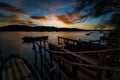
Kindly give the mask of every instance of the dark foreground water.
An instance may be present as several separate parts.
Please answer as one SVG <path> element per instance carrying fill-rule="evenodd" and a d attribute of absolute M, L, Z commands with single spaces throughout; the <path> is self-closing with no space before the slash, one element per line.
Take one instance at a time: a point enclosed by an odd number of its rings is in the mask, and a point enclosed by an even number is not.
<path fill-rule="evenodd" d="M 100 39 L 101 36 L 103 36 L 103 33 L 101 33 L 98 31 L 87 32 L 83 31 L 85 32 L 0 32 L 0 46 L 2 51 L 2 55 L 5 59 L 6 58 L 11 54 L 13 54 L 17 55 L 17 54 L 29 61 L 30 63 L 34 64 L 35 62 L 35 57 L 36 57 L 34 52 L 32 48 L 32 43 L 23 43 L 23 40 L 20 38 L 23 38 L 25 36 L 49 36 L 49 42 L 53 43 L 57 45 L 57 38 L 58 36 L 68 38 L 74 39 L 78 40 L 79 39 L 87 41 L 92 40 L 96 40 Z M 87 33 L 91 33 L 91 35 L 86 35 Z M 38 53 L 37 56 L 39 55 Z M 39 63 L 39 58 L 38 61 Z"/>

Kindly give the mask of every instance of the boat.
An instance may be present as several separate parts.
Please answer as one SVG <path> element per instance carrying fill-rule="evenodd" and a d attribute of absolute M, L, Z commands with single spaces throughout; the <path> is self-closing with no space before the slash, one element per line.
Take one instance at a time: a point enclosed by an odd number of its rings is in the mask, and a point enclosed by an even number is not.
<path fill-rule="evenodd" d="M 3 80 L 41 80 L 40 76 L 38 72 L 34 67 L 35 66 L 33 66 L 28 62 L 24 59 L 19 57 L 13 57 L 12 55 L 12 58 L 7 59 L 1 67 L 0 70 L 0 79 Z"/>
<path fill-rule="evenodd" d="M 22 38 L 23 40 L 23 42 L 30 42 L 42 40 L 48 40 L 48 36 L 42 36 L 40 37 L 26 37 Z"/>
<path fill-rule="evenodd" d="M 87 36 L 92 34 L 94 32 L 90 32 L 85 34 L 87 35 Z"/>

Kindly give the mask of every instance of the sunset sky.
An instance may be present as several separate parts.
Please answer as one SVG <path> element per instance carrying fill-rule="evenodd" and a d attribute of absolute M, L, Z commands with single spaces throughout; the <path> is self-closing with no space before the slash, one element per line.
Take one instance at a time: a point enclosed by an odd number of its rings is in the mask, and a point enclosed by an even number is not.
<path fill-rule="evenodd" d="M 93 29 L 93 25 L 94 27 L 99 21 L 100 23 L 100 18 L 95 18 L 91 19 L 89 18 L 84 22 L 82 22 L 76 21 L 82 17 L 82 15 L 74 13 L 75 4 L 75 0 L 0 0 L 0 26 L 4 26 L 9 25 L 19 24 L 33 26 L 50 26 L 61 27 L 74 28 L 89 29 Z"/>

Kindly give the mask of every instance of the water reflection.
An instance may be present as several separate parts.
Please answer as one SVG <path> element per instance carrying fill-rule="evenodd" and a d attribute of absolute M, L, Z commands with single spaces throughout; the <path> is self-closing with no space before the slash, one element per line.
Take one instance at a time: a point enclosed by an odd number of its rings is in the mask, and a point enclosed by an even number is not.
<path fill-rule="evenodd" d="M 95 40 L 99 39 L 99 37 L 103 35 L 103 34 L 96 31 L 96 33 L 95 31 L 92 35 L 86 36 L 86 32 L 0 32 L 1 36 L 0 37 L 0 46 L 2 50 L 3 55 L 4 53 L 4 57 L 5 57 L 12 53 L 13 54 L 18 54 L 23 57 L 27 59 L 34 64 L 37 64 L 33 62 L 36 60 L 36 55 L 35 58 L 33 57 L 35 53 L 34 52 L 32 49 L 32 44 L 23 44 L 23 42 L 21 38 L 23 38 L 25 36 L 49 36 L 49 38 L 48 38 L 51 43 L 57 44 L 57 37 L 60 36 L 73 39 L 77 39 L 77 41 L 80 37 L 81 40 L 93 40 L 97 39 Z"/>

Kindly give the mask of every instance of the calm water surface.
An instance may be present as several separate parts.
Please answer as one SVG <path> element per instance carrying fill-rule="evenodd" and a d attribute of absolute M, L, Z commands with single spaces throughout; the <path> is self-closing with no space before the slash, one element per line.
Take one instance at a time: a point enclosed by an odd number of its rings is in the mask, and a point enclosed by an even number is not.
<path fill-rule="evenodd" d="M 57 44 L 57 37 L 59 36 L 69 38 L 78 40 L 79 39 L 88 41 L 91 40 L 97 40 L 102 36 L 104 35 L 98 31 L 94 31 L 91 35 L 87 35 L 85 34 L 90 32 L 0 32 L 0 46 L 2 50 L 3 55 L 2 53 L 2 55 L 5 57 L 9 56 L 9 54 L 18 54 L 24 58 L 25 58 L 29 61 L 34 63 L 32 64 L 34 64 L 35 57 L 34 52 L 32 49 L 32 45 L 31 43 L 27 44 L 23 43 L 22 39 L 20 38 L 23 38 L 25 36 L 49 36 L 49 42 L 56 44 Z"/>

